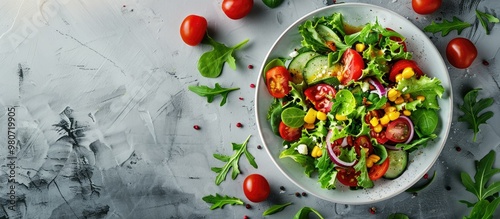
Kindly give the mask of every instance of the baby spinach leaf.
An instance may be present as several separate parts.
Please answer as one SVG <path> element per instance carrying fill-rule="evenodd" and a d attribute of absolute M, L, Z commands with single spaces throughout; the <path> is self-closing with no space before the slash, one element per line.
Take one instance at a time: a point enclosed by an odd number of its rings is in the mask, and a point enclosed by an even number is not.
<path fill-rule="evenodd" d="M 471 24 L 466 22 L 464 22 L 455 16 L 454 16 L 452 21 L 449 21 L 445 19 L 442 23 L 435 23 L 434 21 L 423 29 L 425 32 L 429 32 L 434 33 L 441 32 L 441 36 L 445 36 L 449 34 L 452 30 L 457 30 L 458 34 L 461 34 L 462 30 L 466 28 L 471 26 Z"/>
<path fill-rule="evenodd" d="M 298 128 L 302 126 L 305 122 L 304 121 L 304 117 L 307 113 L 298 108 L 294 107 L 290 107 L 285 109 L 284 109 L 281 114 L 281 119 L 285 125 L 286 125 L 293 128 Z"/>
<path fill-rule="evenodd" d="M 390 214 L 388 217 L 388 219 L 408 219 L 410 218 L 406 215 L 402 213 L 392 213 L 394 214 Z"/>
<path fill-rule="evenodd" d="M 247 39 L 232 47 L 228 47 L 225 45 L 214 40 L 207 34 L 203 41 L 203 42 L 212 46 L 214 49 L 203 54 L 198 61 L 198 69 L 202 76 L 209 78 L 214 78 L 219 77 L 222 72 L 223 67 L 226 62 L 233 70 L 236 69 L 236 61 L 233 56 L 233 52 L 239 49 L 245 45 L 249 41 Z"/>
<path fill-rule="evenodd" d="M 214 195 L 209 195 L 202 198 L 202 200 L 208 203 L 212 204 L 210 208 L 212 210 L 217 209 L 215 208 L 220 208 L 222 209 L 226 204 L 235 205 L 243 205 L 244 203 L 241 199 L 234 197 L 230 197 L 226 195 L 224 196 L 221 195 L 216 193 L 214 197 Z"/>
<path fill-rule="evenodd" d="M 270 208 L 263 212 L 262 216 L 265 216 L 274 214 L 280 212 L 286 208 L 288 206 L 292 204 L 292 202 L 288 202 L 288 203 L 278 205 L 274 205 L 270 207 Z"/>
<path fill-rule="evenodd" d="M 438 115 L 436 111 L 432 109 L 419 109 L 417 110 L 412 112 L 411 117 L 411 119 L 414 123 L 416 129 L 418 129 L 419 133 L 423 136 L 428 136 L 433 133 L 436 128 L 438 124 L 439 119 Z"/>
<path fill-rule="evenodd" d="M 248 136 L 244 143 L 240 144 L 232 143 L 233 151 L 237 151 L 231 156 L 224 155 L 218 154 L 213 154 L 214 158 L 227 163 L 222 167 L 212 167 L 211 170 L 218 174 L 215 181 L 216 185 L 220 185 L 225 179 L 230 169 L 232 169 L 232 179 L 236 178 L 240 172 L 239 167 L 239 161 L 242 154 L 244 154 L 249 162 L 254 168 L 258 168 L 257 164 L 254 157 L 247 150 L 247 146 L 250 136 Z"/>
<path fill-rule="evenodd" d="M 262 0 L 263 3 L 270 8 L 275 8 L 282 4 L 284 0 Z"/>
<path fill-rule="evenodd" d="M 487 35 L 489 35 L 490 31 L 488 27 L 488 23 L 486 22 L 493 23 L 499 23 L 500 21 L 498 18 L 490 14 L 476 10 L 476 16 L 480 22 L 482 26 L 485 30 Z"/>
<path fill-rule="evenodd" d="M 220 106 L 222 106 L 226 103 L 228 94 L 233 91 L 238 90 L 240 89 L 238 88 L 225 88 L 221 87 L 218 83 L 216 83 L 214 88 L 211 88 L 207 86 L 203 85 L 195 86 L 193 85 L 188 87 L 189 90 L 203 97 L 207 97 L 207 102 L 210 103 L 212 102 L 215 96 L 220 95 L 221 95 L 223 99 L 221 101 Z"/>
<path fill-rule="evenodd" d="M 473 130 L 474 134 L 473 139 L 475 143 L 477 134 L 479 131 L 479 127 L 481 124 L 485 124 L 487 120 L 491 118 L 494 114 L 491 110 L 480 114 L 483 110 L 493 104 L 493 98 L 484 98 L 477 101 L 478 92 L 482 88 L 476 88 L 468 92 L 464 97 L 464 101 L 463 105 L 459 106 L 459 109 L 465 114 L 458 117 L 458 121 L 462 122 L 466 122 L 470 125 L 468 128 Z"/>
<path fill-rule="evenodd" d="M 297 212 L 293 219 L 308 219 L 311 212 L 317 215 L 320 219 L 324 219 L 324 217 L 316 210 L 310 207 L 303 207 Z"/>

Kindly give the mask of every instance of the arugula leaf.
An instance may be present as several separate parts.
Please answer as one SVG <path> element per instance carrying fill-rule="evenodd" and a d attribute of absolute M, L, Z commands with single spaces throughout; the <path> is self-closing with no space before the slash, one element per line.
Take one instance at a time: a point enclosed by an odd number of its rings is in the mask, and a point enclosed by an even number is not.
<path fill-rule="evenodd" d="M 420 138 L 412 141 L 407 144 L 400 143 L 396 144 L 396 147 L 401 148 L 406 151 L 408 151 L 410 152 L 414 150 L 418 149 L 419 146 L 423 147 L 427 146 L 427 143 L 432 140 L 438 137 L 434 133 L 426 137 L 422 137 L 419 135 Z"/>
<path fill-rule="evenodd" d="M 188 86 L 188 89 L 193 92 L 203 97 L 207 97 L 207 102 L 210 103 L 213 101 L 215 96 L 220 95 L 221 95 L 223 99 L 221 101 L 220 106 L 222 106 L 226 103 L 228 94 L 233 91 L 241 89 L 239 88 L 225 88 L 221 87 L 218 83 L 215 83 L 215 87 L 213 88 L 204 85 L 194 86 L 195 85 Z"/>
<path fill-rule="evenodd" d="M 320 219 L 324 219 L 324 217 L 316 210 L 310 207 L 304 207 L 300 209 L 293 218 L 294 219 L 308 219 L 311 212 L 317 215 Z"/>
<path fill-rule="evenodd" d="M 248 152 L 247 148 L 247 144 L 251 135 L 245 140 L 245 142 L 241 144 L 232 143 L 232 147 L 235 152 L 232 156 L 230 156 L 219 154 L 213 154 L 214 158 L 227 163 L 222 167 L 212 167 L 211 170 L 218 174 L 215 181 L 216 185 L 220 185 L 225 179 L 230 169 L 232 168 L 232 179 L 236 178 L 240 172 L 239 167 L 239 161 L 242 154 L 244 154 L 249 162 L 253 167 L 257 169 L 258 165 L 256 164 L 254 156 Z"/>
<path fill-rule="evenodd" d="M 491 118 L 495 114 L 491 111 L 488 111 L 481 114 L 479 113 L 493 104 L 493 98 L 484 98 L 477 101 L 476 100 L 478 93 L 481 88 L 477 88 L 469 91 L 464 97 L 464 101 L 463 105 L 459 106 L 459 109 L 465 114 L 458 117 L 458 121 L 463 122 L 467 122 L 470 126 L 467 128 L 474 130 L 473 142 L 475 142 L 477 134 L 479 131 L 479 127 L 481 124 L 485 124 L 487 120 Z"/>
<path fill-rule="evenodd" d="M 499 23 L 500 21 L 498 18 L 490 14 L 476 10 L 476 16 L 479 20 L 482 26 L 485 30 L 487 35 L 489 35 L 490 31 L 488 27 L 488 23 L 486 22 L 493 23 Z"/>
<path fill-rule="evenodd" d="M 244 203 L 241 199 L 234 197 L 230 197 L 226 195 L 224 196 L 221 195 L 216 193 L 214 197 L 214 195 L 209 195 L 202 198 L 202 200 L 208 203 L 212 204 L 210 208 L 212 210 L 217 209 L 215 208 L 220 208 L 222 209 L 226 204 L 235 205 L 243 205 Z"/>
<path fill-rule="evenodd" d="M 500 181 L 494 182 L 488 185 L 487 184 L 494 175 L 500 172 L 500 168 L 492 168 L 495 160 L 496 152 L 492 150 L 480 160 L 476 164 L 476 172 L 474 176 L 474 182 L 472 179 L 466 172 L 461 172 L 461 181 L 464 186 L 466 190 L 474 194 L 477 198 L 477 202 L 473 203 L 463 200 L 459 202 L 466 203 L 468 207 L 473 207 L 469 216 L 464 218 L 491 218 L 500 203 L 500 199 L 498 196 L 498 192 L 500 192 Z"/>
<path fill-rule="evenodd" d="M 355 166 L 354 164 L 354 169 L 358 172 L 360 172 L 360 175 L 355 178 L 358 180 L 358 186 L 360 186 L 364 188 L 372 188 L 374 185 L 373 181 L 369 178 L 368 171 L 366 165 L 366 158 L 367 156 L 365 150 L 360 150 L 361 152 L 360 159 L 359 159 L 357 164 Z"/>
<path fill-rule="evenodd" d="M 225 45 L 214 40 L 207 34 L 202 43 L 208 44 L 212 46 L 213 50 L 206 52 L 202 55 L 198 61 L 198 69 L 202 76 L 209 78 L 214 78 L 219 77 L 222 72 L 223 66 L 226 61 L 231 69 L 236 70 L 236 61 L 232 54 L 234 51 L 239 49 L 249 41 L 247 39 L 232 47 L 228 47 Z"/>
<path fill-rule="evenodd" d="M 443 37 L 449 34 L 451 31 L 456 30 L 458 34 L 461 34 L 462 30 L 466 28 L 471 26 L 471 24 L 466 22 L 464 22 L 455 16 L 454 16 L 452 21 L 449 21 L 445 19 L 442 23 L 435 23 L 433 20 L 430 25 L 426 26 L 423 30 L 426 32 L 430 32 L 433 33 L 442 32 L 441 35 Z"/>
<path fill-rule="evenodd" d="M 288 203 L 278 205 L 274 205 L 269 208 L 263 212 L 262 216 L 265 216 L 274 214 L 279 212 L 283 210 L 288 206 L 292 204 L 292 202 L 288 202 Z"/>
<path fill-rule="evenodd" d="M 270 8 L 275 8 L 282 4 L 284 0 L 262 0 L 263 3 Z"/>

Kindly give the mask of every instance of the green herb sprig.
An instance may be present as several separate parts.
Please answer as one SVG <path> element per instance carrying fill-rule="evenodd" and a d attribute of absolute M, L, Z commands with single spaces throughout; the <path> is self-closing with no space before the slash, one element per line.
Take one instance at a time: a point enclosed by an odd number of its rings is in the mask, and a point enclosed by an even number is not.
<path fill-rule="evenodd" d="M 324 217 L 316 210 L 310 207 L 304 207 L 300 209 L 293 218 L 294 219 L 308 219 L 311 212 L 315 214 L 321 219 L 324 219 Z"/>
<path fill-rule="evenodd" d="M 222 106 L 226 103 L 227 99 L 229 93 L 236 90 L 238 90 L 241 88 L 225 88 L 221 87 L 218 83 L 215 83 L 215 87 L 211 88 L 205 85 L 201 85 L 197 86 L 194 85 L 188 86 L 188 89 L 193 92 L 199 95 L 200 96 L 205 97 L 207 98 L 207 102 L 210 103 L 213 101 L 216 96 L 221 95 L 222 99 L 220 103 L 220 106 Z"/>
<path fill-rule="evenodd" d="M 464 218 L 479 218 L 483 219 L 492 218 L 492 216 L 500 204 L 500 199 L 498 196 L 498 192 L 500 192 L 500 181 L 494 182 L 488 185 L 487 184 L 494 175 L 500 172 L 500 168 L 493 168 L 496 153 L 492 150 L 480 160 L 475 162 L 476 171 L 473 181 L 467 172 L 461 172 L 461 181 L 466 190 L 474 194 L 477 198 L 477 202 L 473 203 L 464 200 L 460 200 L 461 203 L 465 203 L 468 207 L 472 207 L 472 209 L 469 216 Z"/>
<path fill-rule="evenodd" d="M 265 216 L 274 214 L 280 212 L 286 208 L 287 206 L 292 205 L 292 202 L 288 202 L 288 203 L 278 205 L 274 205 L 269 208 L 263 212 L 262 216 Z"/>
<path fill-rule="evenodd" d="M 480 114 L 483 110 L 493 104 L 493 98 L 484 98 L 477 101 L 478 92 L 482 88 L 476 88 L 468 92 L 464 97 L 464 101 L 463 105 L 459 106 L 459 109 L 464 112 L 464 115 L 458 117 L 458 121 L 463 122 L 467 122 L 470 126 L 467 128 L 474 130 L 473 142 L 477 141 L 476 140 L 477 134 L 480 130 L 479 127 L 481 124 L 485 124 L 487 120 L 491 118 L 494 114 L 491 110 Z"/>
<path fill-rule="evenodd" d="M 214 158 L 227 163 L 222 167 L 212 167 L 211 170 L 218 174 L 215 181 L 216 185 L 220 185 L 226 178 L 226 177 L 229 172 L 232 168 L 232 172 L 231 176 L 233 180 L 241 173 L 239 169 L 239 161 L 242 154 L 244 154 L 249 162 L 253 167 L 257 169 L 258 167 L 254 157 L 247 149 L 247 145 L 251 135 L 241 144 L 232 143 L 232 147 L 235 152 L 232 156 L 225 155 L 221 154 L 213 154 Z"/>
<path fill-rule="evenodd" d="M 241 199 L 234 197 L 230 197 L 226 195 L 224 196 L 221 195 L 216 193 L 214 197 L 214 195 L 209 195 L 202 198 L 202 200 L 208 203 L 212 204 L 210 208 L 212 210 L 219 208 L 221 208 L 221 209 L 226 205 L 228 204 L 233 205 L 243 205 L 244 203 Z"/>
<path fill-rule="evenodd" d="M 462 31 L 462 30 L 466 28 L 471 26 L 471 24 L 463 21 L 458 18 L 454 16 L 452 21 L 447 21 L 449 20 L 444 19 L 442 23 L 437 23 L 433 21 L 432 21 L 430 25 L 427 26 L 422 29 L 426 32 L 429 32 L 434 33 L 441 32 L 441 36 L 445 36 L 449 34 L 451 31 L 456 30 L 460 35 Z"/>
<path fill-rule="evenodd" d="M 491 23 L 499 23 L 500 21 L 498 18 L 492 15 L 485 12 L 482 12 L 478 10 L 475 11 L 477 19 L 479 20 L 482 26 L 485 30 L 486 31 L 486 35 L 489 35 L 490 31 L 488 26 L 488 22 Z"/>
<path fill-rule="evenodd" d="M 236 70 L 236 60 L 233 56 L 234 51 L 239 49 L 245 45 L 249 40 L 247 39 L 232 47 L 228 47 L 225 45 L 214 40 L 207 34 L 202 43 L 208 44 L 212 46 L 213 50 L 206 52 L 199 58 L 198 63 L 198 69 L 202 76 L 209 78 L 214 78 L 219 77 L 222 72 L 223 67 L 226 61 L 231 69 Z"/>

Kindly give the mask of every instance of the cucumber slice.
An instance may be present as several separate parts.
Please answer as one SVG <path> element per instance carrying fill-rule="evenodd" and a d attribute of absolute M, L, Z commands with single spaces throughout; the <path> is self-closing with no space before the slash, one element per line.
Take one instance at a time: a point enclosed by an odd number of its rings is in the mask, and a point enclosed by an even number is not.
<path fill-rule="evenodd" d="M 303 70 L 306 65 L 307 62 L 314 57 L 320 55 L 318 53 L 311 51 L 307 52 L 301 53 L 300 54 L 293 58 L 288 67 L 288 69 L 292 77 L 292 81 L 296 84 L 298 84 L 302 83 L 303 79 Z"/>
<path fill-rule="evenodd" d="M 303 75 L 304 79 L 307 84 L 314 84 L 325 80 L 334 78 L 337 79 L 337 75 L 341 72 L 342 66 L 338 63 L 337 63 L 330 67 L 328 65 L 329 61 L 327 56 L 320 55 L 312 58 L 306 64 L 303 71 Z"/>
<path fill-rule="evenodd" d="M 387 171 L 384 175 L 383 177 L 387 179 L 394 179 L 400 176 L 406 170 L 408 163 L 408 152 L 403 150 L 388 150 L 389 167 Z"/>

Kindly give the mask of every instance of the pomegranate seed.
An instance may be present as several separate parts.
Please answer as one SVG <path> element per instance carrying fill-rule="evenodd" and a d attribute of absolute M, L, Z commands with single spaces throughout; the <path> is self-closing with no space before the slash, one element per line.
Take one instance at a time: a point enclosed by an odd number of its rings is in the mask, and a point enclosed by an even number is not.
<path fill-rule="evenodd" d="M 455 148 L 457 152 L 460 152 L 461 151 L 461 147 L 457 146 Z"/>
<path fill-rule="evenodd" d="M 488 66 L 489 66 L 489 62 L 487 60 L 483 60 L 482 63 L 483 65 Z"/>
<path fill-rule="evenodd" d="M 375 214 L 376 212 L 376 208 L 375 207 L 371 207 L 370 209 L 369 207 L 369 211 L 371 214 Z"/>
<path fill-rule="evenodd" d="M 251 89 L 252 88 L 255 88 L 256 86 L 256 85 L 252 83 L 253 84 L 250 84 Z"/>
<path fill-rule="evenodd" d="M 244 100 L 244 98 L 243 97 L 239 97 L 239 100 Z"/>
<path fill-rule="evenodd" d="M 426 174 L 428 173 L 424 174 L 423 178 L 426 179 L 428 179 L 428 174 Z"/>
<path fill-rule="evenodd" d="M 251 205 L 249 204 L 247 204 L 245 205 L 246 209 L 250 209 L 251 207 Z"/>
<path fill-rule="evenodd" d="M 248 64 L 248 69 L 253 69 L 254 67 L 254 66 L 250 64 L 249 66 Z"/>
<path fill-rule="evenodd" d="M 240 128 L 243 127 L 242 123 L 238 123 L 240 122 L 236 123 L 236 127 Z"/>
<path fill-rule="evenodd" d="M 258 144 L 257 149 L 262 149 L 262 147 L 263 146 L 259 145 Z"/>
<path fill-rule="evenodd" d="M 306 195 L 307 197 L 307 193 L 306 192 L 302 192 L 302 194 L 301 195 L 305 197 Z"/>
<path fill-rule="evenodd" d="M 296 197 L 300 197 L 302 195 L 298 192 L 296 192 L 295 195 Z"/>
<path fill-rule="evenodd" d="M 280 190 L 285 191 L 285 187 L 284 186 L 280 186 Z"/>
<path fill-rule="evenodd" d="M 200 130 L 201 129 L 200 126 L 196 125 L 195 125 L 192 127 L 196 130 Z"/>
<path fill-rule="evenodd" d="M 248 219 L 250 218 L 246 215 L 242 218 L 247 219 Z"/>

